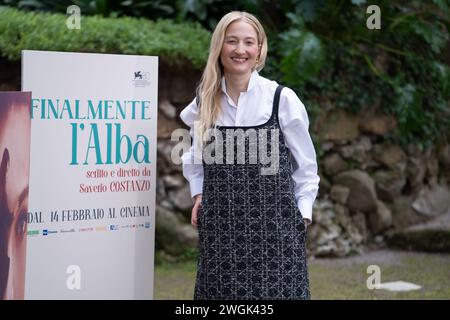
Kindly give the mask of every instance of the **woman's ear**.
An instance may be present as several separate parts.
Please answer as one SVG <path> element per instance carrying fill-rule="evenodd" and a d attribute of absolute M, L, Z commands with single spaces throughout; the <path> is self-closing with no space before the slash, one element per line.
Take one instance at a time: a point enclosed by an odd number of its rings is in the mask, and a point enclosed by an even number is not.
<path fill-rule="evenodd" d="M 262 46 L 260 43 L 258 46 L 258 54 L 256 59 L 256 63 L 259 63 L 261 54 L 261 50 Z"/>

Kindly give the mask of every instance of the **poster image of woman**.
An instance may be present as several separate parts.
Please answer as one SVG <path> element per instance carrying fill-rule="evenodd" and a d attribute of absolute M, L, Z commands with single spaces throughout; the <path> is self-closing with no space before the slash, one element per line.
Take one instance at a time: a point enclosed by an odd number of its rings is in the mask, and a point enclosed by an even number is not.
<path fill-rule="evenodd" d="M 0 92 L 0 299 L 9 300 L 24 299 L 26 258 L 29 175 L 30 134 L 31 132 L 30 107 L 31 93 L 27 92 Z"/>

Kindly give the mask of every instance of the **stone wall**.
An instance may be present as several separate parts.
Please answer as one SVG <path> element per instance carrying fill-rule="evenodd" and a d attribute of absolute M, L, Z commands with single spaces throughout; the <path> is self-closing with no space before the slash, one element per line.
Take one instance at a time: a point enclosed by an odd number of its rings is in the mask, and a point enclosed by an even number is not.
<path fill-rule="evenodd" d="M 378 111 L 377 108 L 372 108 L 355 115 L 342 110 L 325 112 L 318 118 L 310 129 L 318 143 L 319 171 L 321 178 L 319 195 L 314 205 L 313 216 L 314 223 L 308 229 L 308 251 L 310 255 L 323 256 L 343 256 L 362 253 L 366 248 L 382 246 L 398 231 L 404 230 L 410 226 L 424 223 L 449 212 L 450 204 L 450 193 L 447 186 L 450 181 L 450 145 L 435 146 L 422 150 L 414 144 L 404 147 L 388 141 L 385 136 L 397 126 L 395 119 Z M 194 97 L 193 84 L 200 78 L 190 79 L 182 78 L 186 83 L 183 103 L 178 91 L 176 101 L 169 95 L 165 96 L 160 105 L 160 112 L 158 152 L 158 221 L 173 220 L 172 224 L 160 223 L 158 234 L 170 232 L 179 234 L 170 238 L 170 244 L 161 242 L 161 247 L 171 254 L 177 254 L 197 241 L 197 232 L 189 225 L 190 211 L 192 207 L 188 184 L 182 176 L 181 167 L 170 163 L 170 153 L 174 142 L 169 141 L 170 132 L 177 127 L 184 127 L 179 118 L 179 113 Z M 167 226 L 166 231 L 161 230 L 163 225 Z"/>
<path fill-rule="evenodd" d="M 450 180 L 450 145 L 435 146 L 422 150 L 416 144 L 403 147 L 382 138 L 396 127 L 396 120 L 375 110 L 364 110 L 358 116 L 339 110 L 322 114 L 315 124 L 313 130 L 320 141 L 320 196 L 315 204 L 313 217 L 316 222 L 310 227 L 308 246 L 312 254 L 321 255 L 343 256 L 354 253 L 361 253 L 365 247 L 384 245 L 386 241 L 401 231 L 413 225 L 422 224 L 439 216 L 450 213 L 450 193 L 448 187 Z"/>

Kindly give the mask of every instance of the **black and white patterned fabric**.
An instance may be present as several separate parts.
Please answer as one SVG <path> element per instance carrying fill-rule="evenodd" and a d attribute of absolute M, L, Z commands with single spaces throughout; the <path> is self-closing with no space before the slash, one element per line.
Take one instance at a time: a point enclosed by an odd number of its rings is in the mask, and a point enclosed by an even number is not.
<path fill-rule="evenodd" d="M 306 245 L 306 228 L 295 200 L 291 158 L 278 122 L 278 109 L 280 93 L 283 87 L 279 85 L 274 96 L 272 115 L 269 120 L 262 125 L 247 127 L 218 127 L 219 132 L 226 136 L 227 129 L 255 130 L 258 137 L 267 135 L 267 139 L 258 140 L 258 149 L 266 146 L 268 155 L 272 154 L 272 149 L 278 144 L 279 166 L 276 173 L 263 175 L 260 169 L 269 165 L 249 161 L 256 148 L 248 145 L 250 139 L 245 138 L 245 163 L 237 164 L 237 153 L 234 154 L 234 164 L 227 164 L 225 157 L 226 153 L 226 139 L 211 139 L 211 143 L 223 143 L 223 164 L 207 164 L 203 158 L 204 178 L 202 202 L 198 218 L 199 244 L 199 254 L 194 299 L 232 300 L 243 299 L 251 300 L 270 299 L 310 299 L 309 281 L 307 268 Z M 270 142 L 274 132 L 278 132 L 278 143 L 262 145 L 261 141 Z"/>

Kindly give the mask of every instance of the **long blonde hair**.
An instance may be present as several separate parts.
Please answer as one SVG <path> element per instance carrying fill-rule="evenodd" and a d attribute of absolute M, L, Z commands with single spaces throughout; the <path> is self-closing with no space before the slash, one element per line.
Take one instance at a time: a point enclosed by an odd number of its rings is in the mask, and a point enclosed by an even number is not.
<path fill-rule="evenodd" d="M 268 48 L 266 35 L 262 25 L 255 16 L 246 12 L 233 11 L 223 16 L 217 25 L 212 35 L 207 63 L 202 76 L 201 81 L 197 88 L 197 101 L 200 115 L 199 140 L 203 143 L 206 138 L 205 132 L 214 126 L 220 112 L 221 106 L 221 79 L 223 75 L 223 68 L 220 59 L 221 52 L 227 27 L 233 22 L 241 20 L 250 24 L 255 30 L 257 34 L 257 40 L 260 47 L 260 54 L 255 68 L 258 72 L 263 69 L 265 62 Z"/>

